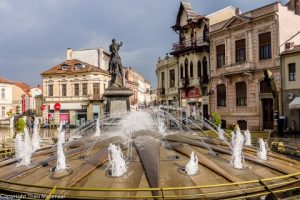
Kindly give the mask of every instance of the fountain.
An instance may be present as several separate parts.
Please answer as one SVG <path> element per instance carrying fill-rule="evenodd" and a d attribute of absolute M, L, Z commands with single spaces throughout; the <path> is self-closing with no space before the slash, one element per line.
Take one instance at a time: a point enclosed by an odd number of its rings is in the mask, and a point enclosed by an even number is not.
<path fill-rule="evenodd" d="M 251 134 L 249 130 L 247 130 L 244 132 L 245 140 L 245 145 L 247 146 L 251 146 L 252 144 L 251 138 Z"/>
<path fill-rule="evenodd" d="M 241 133 L 239 128 L 238 127 L 235 136 L 236 137 L 232 137 L 233 144 L 232 157 L 231 163 L 234 168 L 239 169 L 243 169 L 244 167 L 244 158 L 242 152 L 244 141 L 245 140 L 244 137 Z"/>
<path fill-rule="evenodd" d="M 219 139 L 224 140 L 225 140 L 225 138 L 224 133 L 225 133 L 223 129 L 222 130 L 220 123 L 217 128 Z"/>
<path fill-rule="evenodd" d="M 235 135 L 234 131 L 231 131 L 231 144 L 233 147 Z"/>
<path fill-rule="evenodd" d="M 38 130 L 38 120 L 36 119 L 34 124 L 34 128 L 32 140 L 32 148 L 33 152 L 34 152 L 40 148 L 40 138 Z"/>
<path fill-rule="evenodd" d="M 56 171 L 66 170 L 64 169 L 66 169 L 66 165 L 65 156 L 63 150 L 64 134 L 64 132 L 62 131 L 58 134 L 57 149 L 57 162 Z"/>
<path fill-rule="evenodd" d="M 32 144 L 31 139 L 29 135 L 28 129 L 26 127 L 24 130 L 25 136 L 23 137 L 25 137 L 24 141 L 22 145 L 23 149 L 21 155 L 21 159 L 19 163 L 18 162 L 18 166 L 25 166 L 23 165 L 28 166 L 31 162 L 31 157 L 33 152 L 32 151 Z"/>
<path fill-rule="evenodd" d="M 198 158 L 194 153 L 193 151 L 192 151 L 189 162 L 187 163 L 185 167 L 185 171 L 187 174 L 188 175 L 195 175 L 197 173 L 198 169 Z"/>
<path fill-rule="evenodd" d="M 15 143 L 15 151 L 16 159 L 19 160 L 22 158 L 23 148 L 22 135 L 19 133 L 16 134 Z"/>
<path fill-rule="evenodd" d="M 158 130 L 160 134 L 162 134 L 166 132 L 167 127 L 166 127 L 163 114 L 159 112 L 158 115 L 158 120 L 157 118 L 158 122 Z"/>
<path fill-rule="evenodd" d="M 127 172 L 127 167 L 122 151 L 120 147 L 113 144 L 110 144 L 108 148 L 108 152 L 109 164 L 108 168 L 110 169 L 110 175 L 113 177 L 119 177 L 123 175 L 123 174 Z"/>
<path fill-rule="evenodd" d="M 267 160 L 267 150 L 266 145 L 263 139 L 261 138 L 259 138 L 259 148 L 257 153 L 258 157 L 262 160 Z"/>
<path fill-rule="evenodd" d="M 100 136 L 101 132 L 100 126 L 100 122 L 99 118 L 97 118 L 96 123 L 96 128 L 95 137 L 96 137 Z"/>

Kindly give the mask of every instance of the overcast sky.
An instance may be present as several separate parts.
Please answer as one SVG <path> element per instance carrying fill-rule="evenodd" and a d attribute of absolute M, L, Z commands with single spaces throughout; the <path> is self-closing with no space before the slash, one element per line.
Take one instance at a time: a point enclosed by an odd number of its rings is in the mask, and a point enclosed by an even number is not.
<path fill-rule="evenodd" d="M 155 86 L 156 85 L 155 68 L 158 57 L 164 57 L 171 49 L 172 43 L 178 41 L 177 35 L 170 27 L 174 25 L 179 7 L 180 0 L 25 0 L 0 0 L 0 75 L 8 79 L 27 83 L 33 86 L 41 82 L 40 73 L 66 60 L 66 51 L 68 47 L 75 49 L 96 48 L 102 47 L 107 50 L 112 38 L 124 43 L 120 51 L 120 55 L 124 66 L 131 66 L 139 72 Z M 230 5 L 240 8 L 243 12 L 274 2 L 274 0 L 190 0 L 194 9 L 198 14 L 205 15 Z M 284 4 L 288 0 L 282 0 Z"/>

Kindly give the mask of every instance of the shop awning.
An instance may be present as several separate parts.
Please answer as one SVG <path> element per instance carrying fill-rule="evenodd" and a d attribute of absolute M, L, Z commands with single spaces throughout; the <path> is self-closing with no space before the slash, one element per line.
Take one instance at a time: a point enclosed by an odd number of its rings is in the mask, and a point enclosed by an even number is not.
<path fill-rule="evenodd" d="M 289 105 L 289 109 L 300 109 L 300 97 L 298 97 L 294 98 L 294 99 Z"/>
<path fill-rule="evenodd" d="M 61 107 L 60 110 L 81 110 L 84 108 L 82 107 L 86 107 L 87 106 L 80 104 L 82 103 L 60 103 Z M 51 103 L 50 106 L 50 110 L 54 110 L 54 104 L 56 103 Z"/>

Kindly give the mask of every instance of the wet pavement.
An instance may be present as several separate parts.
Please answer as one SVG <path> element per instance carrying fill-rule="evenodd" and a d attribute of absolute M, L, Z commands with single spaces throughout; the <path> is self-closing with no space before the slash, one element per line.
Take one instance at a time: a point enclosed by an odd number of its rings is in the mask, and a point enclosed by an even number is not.
<path fill-rule="evenodd" d="M 269 143 L 272 150 L 280 153 L 285 154 L 295 159 L 300 160 L 300 137 L 271 137 Z"/>

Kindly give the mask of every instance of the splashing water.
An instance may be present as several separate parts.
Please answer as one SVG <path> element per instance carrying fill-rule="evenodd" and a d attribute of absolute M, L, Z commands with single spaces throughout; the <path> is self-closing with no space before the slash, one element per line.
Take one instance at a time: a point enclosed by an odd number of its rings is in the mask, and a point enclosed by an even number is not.
<path fill-rule="evenodd" d="M 58 171 L 66 169 L 66 165 L 65 156 L 63 150 L 64 133 L 65 132 L 61 132 L 58 134 L 57 149 L 57 162 L 56 171 Z"/>
<path fill-rule="evenodd" d="M 94 136 L 96 137 L 100 136 L 101 132 L 100 125 L 100 121 L 101 120 L 97 119 L 96 124 L 96 131 Z"/>
<path fill-rule="evenodd" d="M 224 140 L 225 140 L 225 138 L 224 133 L 225 133 L 223 129 L 222 130 L 221 125 L 218 125 L 217 129 L 219 137 L 219 139 Z"/>
<path fill-rule="evenodd" d="M 127 165 L 126 165 L 124 157 L 122 151 L 120 147 L 113 144 L 110 144 L 108 148 L 108 149 L 109 166 L 111 170 L 111 175 L 115 177 L 119 177 L 123 175 L 123 174 L 127 172 Z"/>
<path fill-rule="evenodd" d="M 189 162 L 186 164 L 185 169 L 185 170 L 188 175 L 193 175 L 197 173 L 198 169 L 198 159 L 196 155 L 195 155 L 193 151 L 192 151 Z"/>
<path fill-rule="evenodd" d="M 261 138 L 259 138 L 259 149 L 257 153 L 258 157 L 262 160 L 267 160 L 267 150 L 266 145 L 263 139 Z"/>
<path fill-rule="evenodd" d="M 32 141 L 32 148 L 33 152 L 34 152 L 40 148 L 40 138 L 38 130 L 38 121 L 36 118 L 34 125 L 34 129 Z"/>
<path fill-rule="evenodd" d="M 239 128 L 238 127 L 234 138 L 233 139 L 233 150 L 231 163 L 234 168 L 239 169 L 243 169 L 244 167 L 244 158 L 242 152 L 244 141 L 245 140 L 244 137 L 241 133 Z"/>
<path fill-rule="evenodd" d="M 235 135 L 234 131 L 231 131 L 231 144 L 233 147 L 235 136 Z"/>
<path fill-rule="evenodd" d="M 19 164 L 19 166 L 25 166 L 23 165 L 27 166 L 29 165 L 31 161 L 31 157 L 33 152 L 32 151 L 32 144 L 31 139 L 29 135 L 28 129 L 26 128 L 24 129 L 25 137 L 24 142 L 22 146 L 23 146 L 23 150 L 22 148 L 23 153 L 21 154 L 22 156 L 21 155 L 21 160 Z"/>
<path fill-rule="evenodd" d="M 251 138 L 251 134 L 249 130 L 247 130 L 244 132 L 245 138 L 245 145 L 247 146 L 251 146 L 252 144 Z"/>
<path fill-rule="evenodd" d="M 18 160 L 22 159 L 23 150 L 23 146 L 22 137 L 20 133 L 18 133 L 16 134 L 15 143 L 15 151 L 16 159 Z"/>
<path fill-rule="evenodd" d="M 165 133 L 167 128 L 166 127 L 164 120 L 162 117 L 159 117 L 158 120 L 158 129 L 160 134 L 161 134 Z"/>

